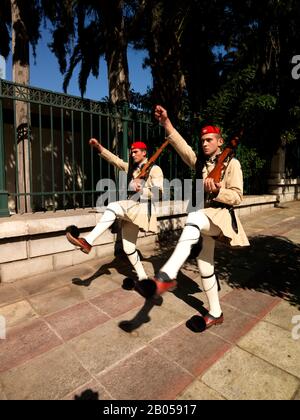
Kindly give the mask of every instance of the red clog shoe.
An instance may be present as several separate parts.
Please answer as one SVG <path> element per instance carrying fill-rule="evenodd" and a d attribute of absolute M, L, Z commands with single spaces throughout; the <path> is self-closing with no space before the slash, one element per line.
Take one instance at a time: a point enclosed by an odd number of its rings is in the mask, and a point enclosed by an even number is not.
<path fill-rule="evenodd" d="M 72 244 L 79 247 L 81 251 L 87 254 L 89 254 L 92 248 L 92 246 L 83 238 L 77 238 L 73 236 L 70 232 L 67 232 L 66 235 L 68 241 Z"/>

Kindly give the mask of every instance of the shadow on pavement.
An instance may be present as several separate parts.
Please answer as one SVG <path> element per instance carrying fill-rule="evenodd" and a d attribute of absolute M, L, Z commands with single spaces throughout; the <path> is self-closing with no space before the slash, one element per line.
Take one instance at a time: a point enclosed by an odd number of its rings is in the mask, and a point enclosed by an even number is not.
<path fill-rule="evenodd" d="M 300 307 L 300 283 L 299 279 L 300 265 L 300 246 L 283 237 L 271 236 L 257 236 L 249 239 L 252 246 L 243 248 L 231 248 L 221 243 L 217 242 L 215 254 L 216 272 L 220 279 L 224 280 L 232 287 L 236 288 L 251 289 L 272 295 L 288 301 L 294 305 Z M 180 299 L 204 316 L 207 312 L 202 301 L 192 295 L 202 291 L 196 282 L 181 271 L 178 276 L 178 287 L 173 293 Z M 105 274 L 110 274 L 109 269 L 114 268 L 123 276 L 135 278 L 135 274 L 127 262 L 127 257 L 121 253 L 109 263 L 102 266 L 90 277 L 84 280 L 78 279 L 73 279 L 73 283 L 80 286 L 89 286 L 93 280 Z M 178 233 L 174 235 L 169 234 L 160 236 L 159 241 L 159 254 L 144 258 L 140 251 L 141 260 L 149 262 L 153 265 L 154 273 L 158 271 L 171 254 L 178 240 Z M 149 314 L 154 306 L 162 304 L 162 297 L 160 302 L 154 299 L 146 299 L 143 306 L 132 320 L 122 321 L 119 326 L 125 331 L 129 332 L 150 321 Z M 185 273 L 189 271 L 198 272 L 197 264 L 195 259 L 190 259 L 185 266 Z"/>
<path fill-rule="evenodd" d="M 220 245 L 216 251 L 216 266 L 219 277 L 226 280 L 231 287 L 244 288 L 252 289 L 281 298 L 296 306 L 300 307 L 300 282 L 299 278 L 300 266 L 300 246 L 283 237 L 273 236 L 257 236 L 250 239 L 251 246 L 246 248 L 234 249 Z"/>
<path fill-rule="evenodd" d="M 87 389 L 84 391 L 79 395 L 75 395 L 74 400 L 99 400 L 99 393 L 94 391 L 90 389 Z"/>

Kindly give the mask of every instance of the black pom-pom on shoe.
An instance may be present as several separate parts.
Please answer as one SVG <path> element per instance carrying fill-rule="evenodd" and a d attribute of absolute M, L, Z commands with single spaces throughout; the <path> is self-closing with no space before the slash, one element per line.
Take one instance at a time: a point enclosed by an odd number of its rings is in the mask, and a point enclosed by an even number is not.
<path fill-rule="evenodd" d="M 143 280 L 136 282 L 135 286 L 135 290 L 146 299 L 149 299 L 155 296 L 156 292 L 156 284 L 153 280 L 149 279 L 144 279 L 146 280 Z"/>
<path fill-rule="evenodd" d="M 80 234 L 80 232 L 77 226 L 73 225 L 71 225 L 66 228 L 66 233 L 70 233 L 74 238 L 79 238 Z"/>
<path fill-rule="evenodd" d="M 126 290 L 133 290 L 135 288 L 136 282 L 134 279 L 128 277 L 123 280 L 122 288 Z"/>
<path fill-rule="evenodd" d="M 191 317 L 186 323 L 187 328 L 194 332 L 202 332 L 206 329 L 206 325 L 205 321 L 203 317 L 198 315 L 195 315 Z"/>

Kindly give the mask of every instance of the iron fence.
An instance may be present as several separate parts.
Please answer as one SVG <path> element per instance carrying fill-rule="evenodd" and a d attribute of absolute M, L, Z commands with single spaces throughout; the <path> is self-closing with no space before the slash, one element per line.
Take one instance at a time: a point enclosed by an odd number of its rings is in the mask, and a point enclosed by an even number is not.
<path fill-rule="evenodd" d="M 96 189 L 97 181 L 104 178 L 117 178 L 117 174 L 112 166 L 98 156 L 87 142 L 92 136 L 100 139 L 104 147 L 114 151 L 125 160 L 128 161 L 128 146 L 137 139 L 145 141 L 149 146 L 151 155 L 164 140 L 164 131 L 152 118 L 151 114 L 129 108 L 127 104 L 116 107 L 104 102 L 98 102 L 0 80 L 0 216 L 6 216 L 13 213 L 18 213 L 95 207 L 99 193 Z M 178 154 L 166 151 L 161 157 L 158 163 L 163 168 L 165 177 L 169 179 L 177 178 L 182 165 L 178 166 Z"/>

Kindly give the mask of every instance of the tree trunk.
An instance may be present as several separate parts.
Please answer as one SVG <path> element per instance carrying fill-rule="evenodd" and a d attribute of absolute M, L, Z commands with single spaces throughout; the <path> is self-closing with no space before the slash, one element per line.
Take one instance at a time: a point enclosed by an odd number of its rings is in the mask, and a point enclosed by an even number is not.
<path fill-rule="evenodd" d="M 18 163 L 18 178 L 16 181 L 18 185 L 18 192 L 21 194 L 30 193 L 30 161 L 31 155 L 30 132 L 30 115 L 29 104 L 25 102 L 15 101 L 16 128 L 17 132 L 17 151 L 16 151 Z M 20 14 L 17 0 L 11 0 L 12 28 L 12 41 L 13 63 L 13 81 L 19 84 L 25 85 L 29 85 L 29 41 L 26 28 Z M 30 196 L 21 195 L 19 203 L 18 212 L 24 213 L 32 211 L 31 207 Z"/>
<path fill-rule="evenodd" d="M 129 100 L 129 75 L 127 55 L 127 48 L 128 44 L 125 32 L 123 10 L 124 0 L 106 0 L 103 5 L 103 19 L 106 44 L 105 58 L 107 63 L 107 68 L 109 88 L 109 100 L 113 105 L 128 106 Z M 113 121 L 112 119 L 112 129 L 113 135 L 112 152 L 122 157 L 127 162 L 129 158 L 128 153 L 128 128 L 126 120 L 123 124 L 122 116 L 118 110 Z M 117 219 L 112 229 L 117 233 L 115 251 L 115 255 L 119 255 L 122 250 L 121 221 Z M 118 179 L 119 171 L 115 168 L 114 173 L 116 185 L 118 185 Z"/>
<path fill-rule="evenodd" d="M 109 88 L 109 100 L 114 105 L 128 105 L 129 101 L 129 75 L 127 55 L 127 46 L 128 44 L 124 26 L 123 5 L 123 0 L 110 0 L 104 3 L 103 13 L 105 29 L 105 37 L 107 45 L 105 56 L 107 64 Z M 121 116 L 117 113 L 112 126 L 114 134 L 112 146 L 112 151 L 117 154 L 121 153 L 124 159 L 128 158 L 127 144 L 123 143 L 124 135 L 127 139 L 127 133 L 124 133 L 124 129 Z M 122 144 L 122 150 L 119 149 Z"/>
<path fill-rule="evenodd" d="M 123 0 L 108 0 L 104 9 L 104 13 L 105 37 L 107 41 L 106 55 L 109 83 L 109 100 L 114 104 L 129 102 L 129 76 L 127 56 L 127 37 L 125 33 L 123 10 Z"/>
<path fill-rule="evenodd" d="M 186 84 L 181 62 L 181 27 L 184 26 L 185 18 L 184 14 L 178 21 L 177 16 L 166 25 L 164 13 L 165 4 L 161 1 L 157 1 L 153 7 L 150 7 L 151 21 L 151 38 L 147 40 L 147 48 L 149 52 L 150 63 L 153 79 L 153 97 L 154 103 L 161 103 L 167 108 L 170 116 L 175 123 L 179 118 L 181 109 L 183 94 Z"/>

